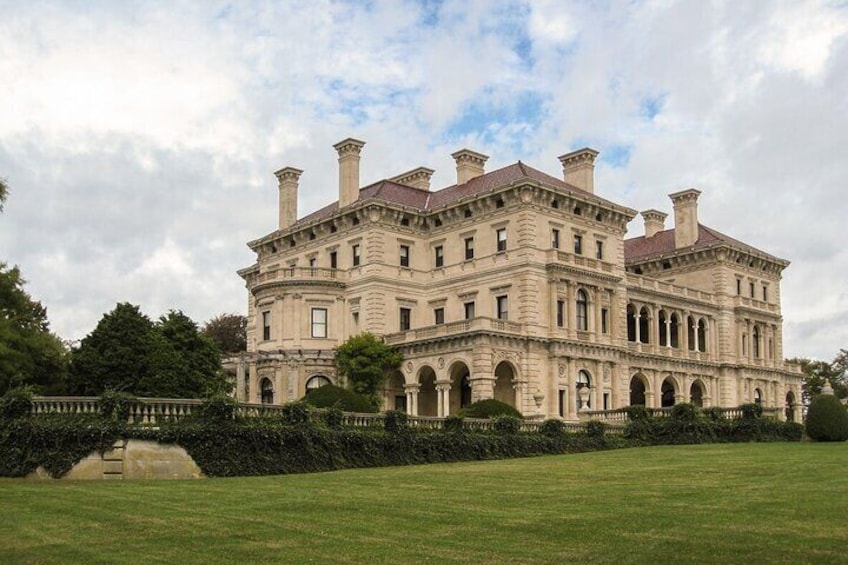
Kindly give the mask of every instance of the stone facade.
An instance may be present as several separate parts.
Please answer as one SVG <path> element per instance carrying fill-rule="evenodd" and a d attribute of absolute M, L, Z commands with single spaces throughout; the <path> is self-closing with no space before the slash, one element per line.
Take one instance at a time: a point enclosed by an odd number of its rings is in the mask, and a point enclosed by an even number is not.
<path fill-rule="evenodd" d="M 359 188 L 359 159 L 365 143 L 351 138 L 334 145 L 339 155 L 339 201 L 298 220 L 295 216 L 300 170 L 290 166 L 278 171 L 280 223 L 277 230 L 248 244 L 258 257 L 255 264 L 238 272 L 248 288 L 248 348 L 239 365 L 236 392 L 238 400 L 279 404 L 302 397 L 308 389 L 337 380 L 332 361 L 334 347 L 352 335 L 368 330 L 403 351 L 402 369 L 388 380 L 384 406 L 418 415 L 446 416 L 472 401 L 493 397 L 513 405 L 528 417 L 578 420 L 583 412 L 616 409 L 636 403 L 658 408 L 683 401 L 724 408 L 755 401 L 793 417 L 801 392 L 801 373 L 783 362 L 779 280 L 788 263 L 698 223 L 698 190 L 689 189 L 671 195 L 676 227 L 665 229 L 666 214 L 653 209 L 643 212 L 647 235 L 626 240 L 626 226 L 638 213 L 594 194 L 594 150 L 584 149 L 561 156 L 562 178 L 551 176 L 520 162 L 485 173 L 486 156 L 469 150 L 456 151 L 457 184 L 430 191 L 431 169 L 423 167 Z"/>

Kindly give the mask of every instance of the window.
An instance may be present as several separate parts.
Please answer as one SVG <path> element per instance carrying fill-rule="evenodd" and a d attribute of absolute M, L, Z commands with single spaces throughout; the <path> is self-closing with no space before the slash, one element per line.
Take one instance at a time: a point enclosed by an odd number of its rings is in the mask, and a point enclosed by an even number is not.
<path fill-rule="evenodd" d="M 582 255 L 582 236 L 580 235 L 574 235 L 574 253 L 578 255 Z"/>
<path fill-rule="evenodd" d="M 434 309 L 434 321 L 435 325 L 439 325 L 444 324 L 444 308 L 440 307 Z"/>
<path fill-rule="evenodd" d="M 401 267 L 409 267 L 410 262 L 409 257 L 409 245 L 401 245 L 400 248 L 399 258 L 399 262 Z"/>
<path fill-rule="evenodd" d="M 609 310 L 606 308 L 601 308 L 601 333 L 605 334 L 609 333 Z"/>
<path fill-rule="evenodd" d="M 475 302 L 471 301 L 473 302 L 468 302 L 464 303 L 464 316 L 466 320 L 472 320 L 475 316 Z"/>
<path fill-rule="evenodd" d="M 444 251 L 443 246 L 439 245 L 434 248 L 435 263 L 435 267 L 438 268 L 443 267 L 444 263 Z"/>
<path fill-rule="evenodd" d="M 411 309 L 401 307 L 399 313 L 399 326 L 401 331 L 405 331 L 410 329 L 411 315 Z"/>
<path fill-rule="evenodd" d="M 736 285 L 737 295 L 741 295 L 741 283 L 742 283 L 741 279 L 737 278 L 736 281 Z"/>
<path fill-rule="evenodd" d="M 317 257 L 313 256 L 309 258 L 308 263 L 309 261 L 309 266 L 312 268 L 316 267 L 317 261 Z"/>
<path fill-rule="evenodd" d="M 496 299 L 496 315 L 497 319 L 504 320 L 508 319 L 508 296 L 497 296 Z"/>
<path fill-rule="evenodd" d="M 557 300 L 556 307 L 556 318 L 558 327 L 564 327 L 564 301 L 560 300 Z"/>
<path fill-rule="evenodd" d="M 601 260 L 603 259 L 603 241 L 596 241 L 596 259 Z"/>
<path fill-rule="evenodd" d="M 752 282 L 750 282 L 749 285 L 750 296 L 751 298 L 755 298 L 755 284 Z"/>
<path fill-rule="evenodd" d="M 551 240 L 551 247 L 555 249 L 559 249 L 560 245 L 560 229 L 552 229 Z"/>
<path fill-rule="evenodd" d="M 332 251 L 329 255 L 330 261 L 330 268 L 335 269 L 338 267 L 338 256 L 336 251 Z"/>
<path fill-rule="evenodd" d="M 752 343 L 753 355 L 756 359 L 760 357 L 760 332 L 758 326 L 754 326 L 752 334 Z"/>
<path fill-rule="evenodd" d="M 312 328 L 312 338 L 327 338 L 327 309 L 323 308 L 312 308 L 311 312 Z"/>
<path fill-rule="evenodd" d="M 768 300 L 768 287 L 765 285 L 763 285 L 762 290 L 762 300 L 765 302 L 769 301 Z"/>
<path fill-rule="evenodd" d="M 496 202 L 496 208 L 503 208 L 505 205 L 504 200 L 499 198 Z"/>
<path fill-rule="evenodd" d="M 588 331 L 588 314 L 587 309 L 588 303 L 587 296 L 584 290 L 580 289 L 577 292 L 576 305 L 577 329 L 581 331 Z"/>
<path fill-rule="evenodd" d="M 354 330 L 359 330 L 359 312 L 353 312 L 352 315 L 352 321 Z"/>
<path fill-rule="evenodd" d="M 497 239 L 497 251 L 502 252 L 506 250 L 507 246 L 507 233 L 505 228 L 501 228 L 496 231 Z"/>
<path fill-rule="evenodd" d="M 263 340 L 267 341 L 271 339 L 271 315 L 270 311 L 266 311 L 262 313 L 263 333 Z"/>
<path fill-rule="evenodd" d="M 360 266 L 360 245 L 355 243 L 352 247 L 352 266 Z"/>
<path fill-rule="evenodd" d="M 469 237 L 465 239 L 465 259 L 470 260 L 474 258 L 474 237 Z"/>

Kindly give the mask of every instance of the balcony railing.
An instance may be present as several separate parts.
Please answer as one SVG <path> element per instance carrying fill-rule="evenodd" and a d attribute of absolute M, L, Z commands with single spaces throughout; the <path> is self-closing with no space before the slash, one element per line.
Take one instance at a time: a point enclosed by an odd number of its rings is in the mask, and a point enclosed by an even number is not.
<path fill-rule="evenodd" d="M 308 281 L 347 281 L 347 272 L 343 270 L 338 269 L 314 267 L 287 267 L 271 270 L 258 274 L 255 280 L 257 283 L 261 283 L 283 281 L 297 281 L 301 280 Z"/>
<path fill-rule="evenodd" d="M 515 322 L 483 317 L 478 317 L 471 319 L 425 327 L 386 335 L 385 339 L 388 344 L 396 344 L 444 336 L 456 335 L 479 330 L 487 330 L 520 334 L 522 330 L 522 324 Z"/>
<path fill-rule="evenodd" d="M 615 410 L 584 411 L 580 413 L 581 419 L 590 420 L 596 420 L 613 423 L 623 423 L 628 421 L 627 412 L 627 408 L 613 409 Z M 713 409 L 717 411 L 726 419 L 740 419 L 744 416 L 740 407 L 718 407 Z M 664 418 L 669 417 L 674 407 L 668 407 L 666 408 L 647 408 L 650 415 L 655 418 Z M 762 411 L 764 417 L 777 418 L 781 415 L 782 408 L 771 408 L 763 407 Z"/>
<path fill-rule="evenodd" d="M 742 307 L 766 311 L 772 313 L 778 313 L 778 305 L 742 296 L 736 296 L 734 304 L 737 307 Z"/>

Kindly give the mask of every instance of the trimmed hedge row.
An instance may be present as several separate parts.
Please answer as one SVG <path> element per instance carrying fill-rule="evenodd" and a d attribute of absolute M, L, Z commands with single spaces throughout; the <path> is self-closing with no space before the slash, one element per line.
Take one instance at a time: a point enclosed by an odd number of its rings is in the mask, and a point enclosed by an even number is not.
<path fill-rule="evenodd" d="M 605 423 L 590 421 L 582 433 L 567 433 L 559 420 L 544 421 L 537 432 L 520 432 L 521 419 L 506 415 L 496 417 L 492 431 L 463 430 L 462 417 L 452 416 L 445 423 L 445 430 L 409 429 L 406 414 L 392 411 L 385 415 L 383 428 L 343 428 L 342 413 L 336 409 L 326 410 L 318 423 L 312 421 L 307 406 L 300 402 L 288 404 L 280 415 L 258 418 L 238 418 L 232 399 L 209 399 L 193 417 L 155 429 L 125 426 L 120 417 L 125 398 L 114 398 L 100 415 L 77 416 L 57 415 L 29 416 L 24 398 L 16 397 L 0 401 L 0 476 L 25 476 L 41 464 L 53 477 L 59 477 L 92 451 L 107 451 L 118 438 L 150 440 L 183 446 L 207 476 L 245 476 L 311 472 L 353 468 L 522 457 L 646 445 L 744 441 L 799 441 L 803 434 L 802 425 L 760 418 L 752 408 L 740 420 L 723 420 L 718 412 L 703 412 L 688 405 L 677 405 L 668 418 L 655 418 L 642 407 L 632 407 L 628 412 L 630 419 L 623 435 L 608 435 Z"/>

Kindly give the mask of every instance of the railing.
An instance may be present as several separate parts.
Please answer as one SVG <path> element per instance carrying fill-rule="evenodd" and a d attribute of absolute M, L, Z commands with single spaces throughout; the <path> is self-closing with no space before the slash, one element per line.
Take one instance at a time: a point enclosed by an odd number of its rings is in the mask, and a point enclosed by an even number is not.
<path fill-rule="evenodd" d="M 346 271 L 338 269 L 315 267 L 286 267 L 276 269 L 261 273 L 256 276 L 255 282 L 260 283 L 284 280 L 325 280 L 338 281 L 347 280 L 347 275 Z"/>
<path fill-rule="evenodd" d="M 472 319 L 430 326 L 386 335 L 385 339 L 388 344 L 396 344 L 428 338 L 461 334 L 477 330 L 488 330 L 515 333 L 521 333 L 523 327 L 520 323 L 484 317 L 477 317 Z"/>
<path fill-rule="evenodd" d="M 616 422 L 623 423 L 628 421 L 627 408 L 621 408 L 612 410 L 585 411 L 580 412 L 581 419 L 588 419 L 597 420 L 605 422 Z M 716 407 L 711 409 L 716 411 L 726 419 L 740 419 L 744 416 L 741 407 Z M 665 408 L 647 408 L 648 413 L 655 418 L 665 418 L 670 416 L 674 407 L 667 407 Z M 782 408 L 771 408 L 763 407 L 762 412 L 764 417 L 775 418 L 779 418 L 782 412 Z"/>
<path fill-rule="evenodd" d="M 745 307 L 768 311 L 774 313 L 778 312 L 778 306 L 767 302 L 741 296 L 735 296 L 735 307 Z"/>
<path fill-rule="evenodd" d="M 690 288 L 676 285 L 656 279 L 644 277 L 628 273 L 627 278 L 629 287 L 639 288 L 667 294 L 685 297 L 695 299 L 702 301 L 713 302 L 715 298 L 713 294 Z"/>
<path fill-rule="evenodd" d="M 548 260 L 554 260 L 561 263 L 593 269 L 597 269 L 610 274 L 613 270 L 613 264 L 593 258 L 564 251 L 552 250 Z"/>

